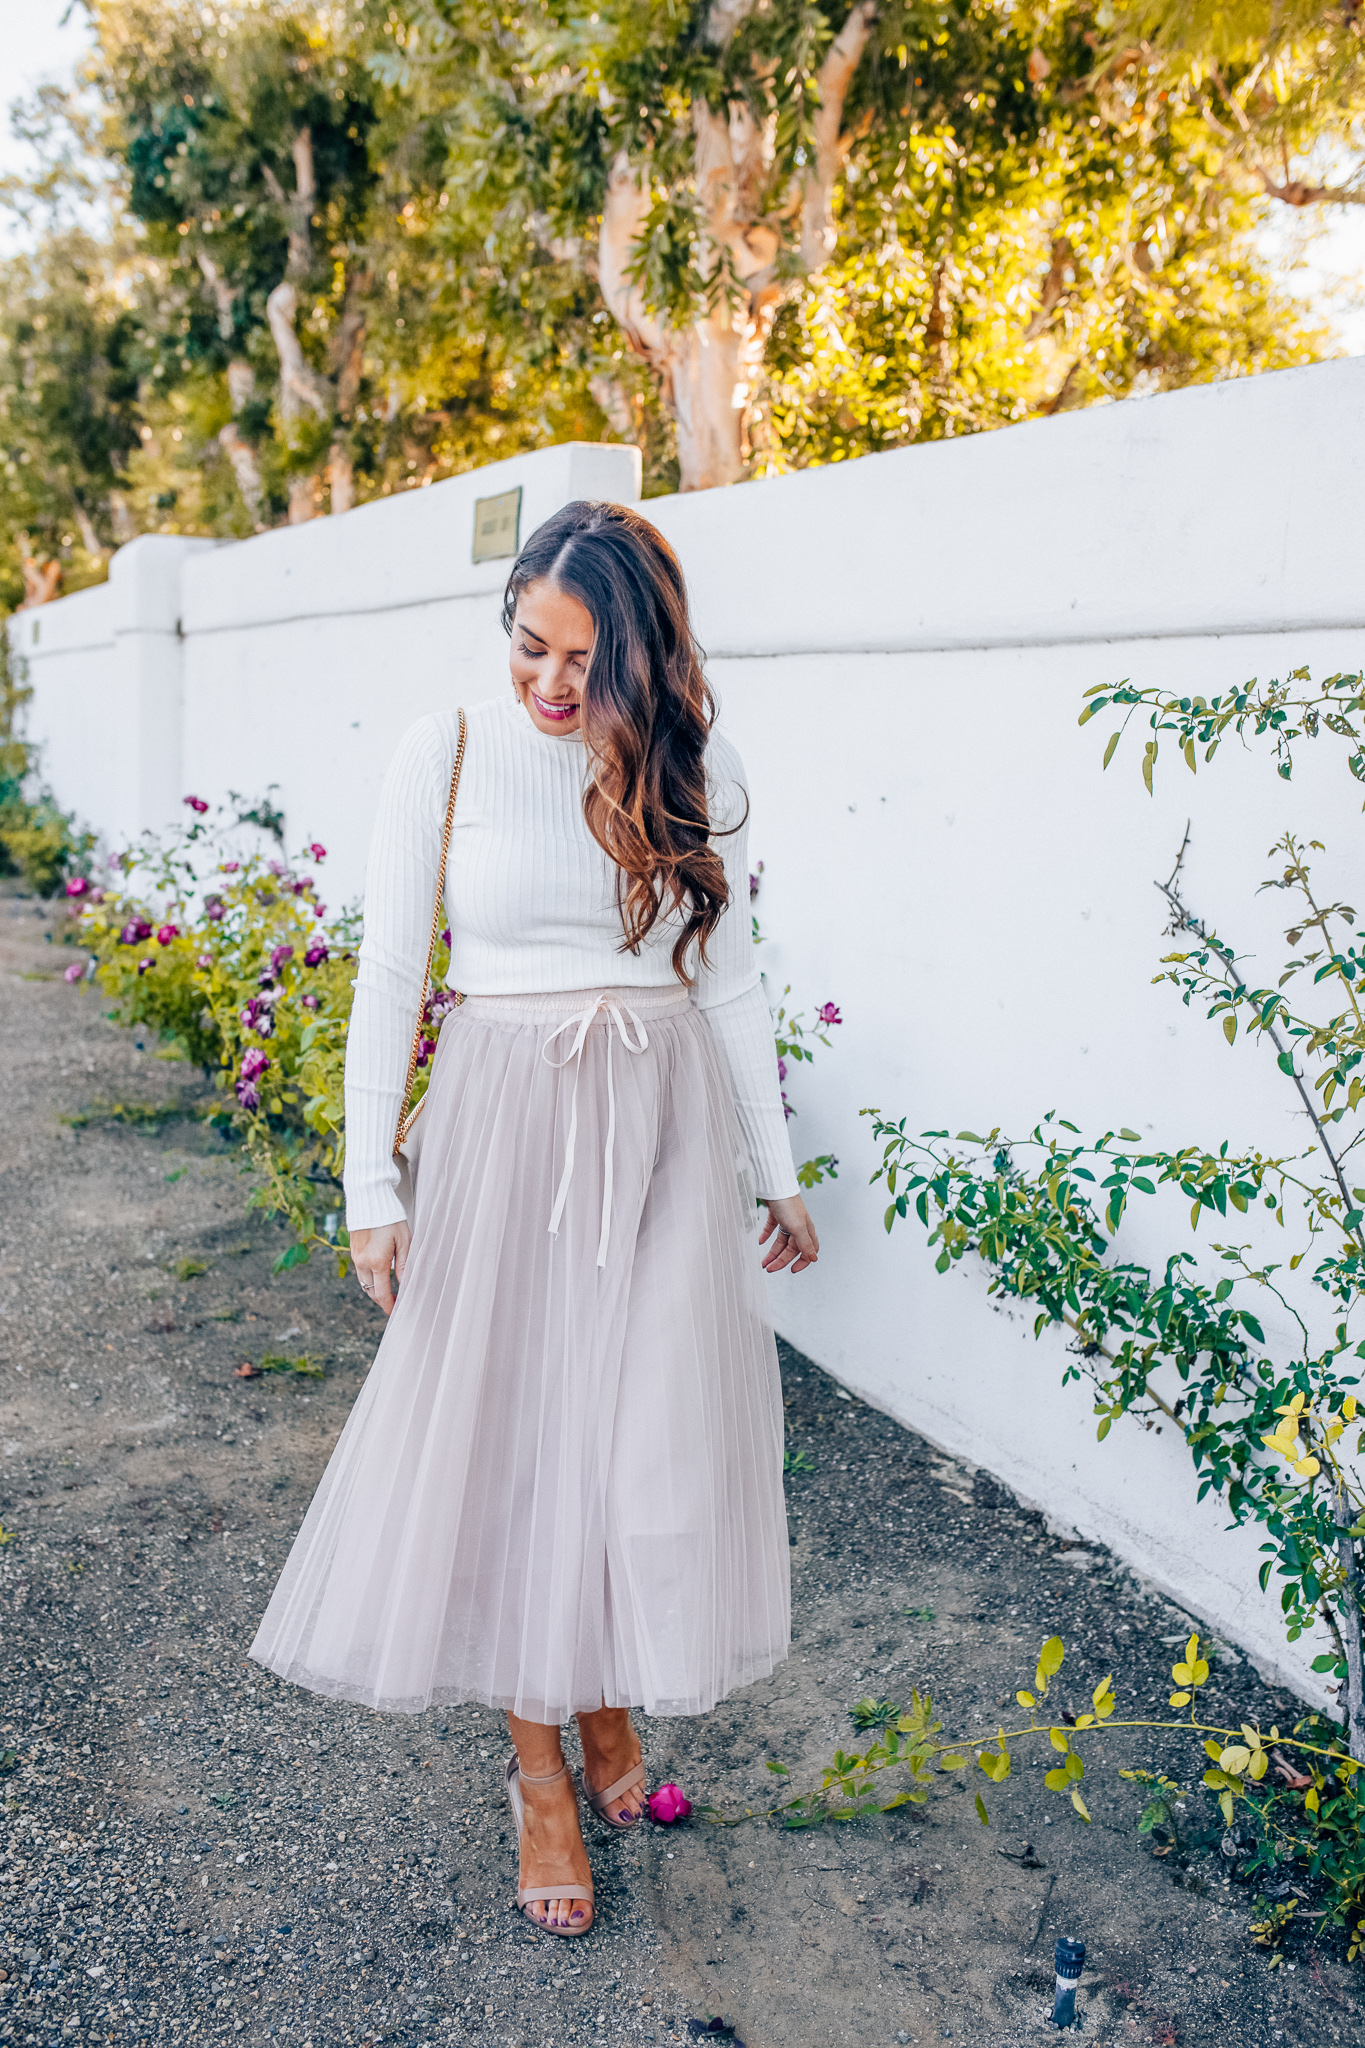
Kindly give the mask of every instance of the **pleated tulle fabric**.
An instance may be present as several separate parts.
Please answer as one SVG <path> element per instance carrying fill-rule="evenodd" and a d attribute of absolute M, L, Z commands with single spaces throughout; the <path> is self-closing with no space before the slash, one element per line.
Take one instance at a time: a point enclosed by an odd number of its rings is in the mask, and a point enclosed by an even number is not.
<path fill-rule="evenodd" d="M 703 1713 L 728 1692 L 769 1673 L 789 1650 L 789 1552 L 782 1484 L 782 1410 L 775 1346 L 763 1309 L 754 1199 L 722 1057 L 704 1016 L 679 991 L 632 990 L 470 999 L 444 1023 L 420 1132 L 411 1254 L 395 1311 L 264 1616 L 250 1655 L 281 1676 L 321 1693 L 401 1712 L 469 1698 L 548 1724 L 606 1703 L 663 1715 Z"/>

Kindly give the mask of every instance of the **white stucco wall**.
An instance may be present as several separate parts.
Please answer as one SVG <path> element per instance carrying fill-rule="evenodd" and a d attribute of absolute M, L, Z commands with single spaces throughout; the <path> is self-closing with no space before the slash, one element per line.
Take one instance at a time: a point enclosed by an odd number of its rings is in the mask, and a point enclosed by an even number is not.
<path fill-rule="evenodd" d="M 1251 1046 L 1233 1048 L 1152 977 L 1166 945 L 1157 891 L 1190 818 L 1187 895 L 1239 947 L 1279 962 L 1275 896 L 1256 896 L 1270 843 L 1287 827 L 1326 841 L 1324 887 L 1353 900 L 1362 830 L 1358 799 L 1325 749 L 1303 749 L 1293 784 L 1280 782 L 1262 754 L 1225 747 L 1216 768 L 1193 779 L 1171 751 L 1146 797 L 1135 737 L 1100 774 L 1107 719 L 1076 728 L 1082 690 L 1123 678 L 1205 692 L 1309 663 L 1317 674 L 1365 665 L 1359 466 L 1365 430 L 1365 362 L 1357 359 L 1110 408 L 644 508 L 681 552 L 724 720 L 748 761 L 769 993 L 843 1008 L 834 1048 L 793 1079 L 797 1155 L 836 1150 L 841 1178 L 812 1199 L 824 1245 L 816 1271 L 771 1285 L 777 1327 L 847 1384 L 1117 1552 L 1310 1697 L 1322 1694 L 1256 1585 L 1257 1535 L 1227 1533 L 1216 1501 L 1196 1505 L 1184 1446 L 1125 1421 L 1099 1446 L 1084 1391 L 1060 1386 L 1065 1348 L 988 1302 L 979 1269 L 937 1277 L 916 1224 L 884 1234 L 865 1105 L 925 1127 L 1026 1129 L 1051 1108 L 1093 1133 L 1125 1123 L 1164 1142 L 1304 1144 L 1284 1083 Z M 278 782 L 292 841 L 324 839 L 333 902 L 358 893 L 377 787 L 397 733 L 428 705 L 480 698 L 508 685 L 497 603 L 507 564 L 469 565 L 474 498 L 523 483 L 522 535 L 571 495 L 636 496 L 639 474 L 631 450 L 575 447 L 548 451 L 331 520 L 177 558 L 181 719 L 154 769 L 145 716 L 136 759 L 137 823 L 173 816 L 186 789 L 211 798 Z M 95 591 L 43 610 L 33 723 L 58 795 L 114 835 L 128 829 L 129 703 L 172 702 L 164 671 L 140 687 L 101 651 L 117 638 Z M 1120 1250 L 1153 1261 L 1190 1242 L 1184 1204 L 1134 1211 Z"/>

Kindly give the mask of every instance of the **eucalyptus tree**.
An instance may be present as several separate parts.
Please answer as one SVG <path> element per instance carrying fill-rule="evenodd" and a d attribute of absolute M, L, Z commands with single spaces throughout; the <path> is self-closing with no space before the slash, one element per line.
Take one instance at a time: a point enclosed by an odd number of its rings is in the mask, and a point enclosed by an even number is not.
<path fill-rule="evenodd" d="M 1221 175 L 1250 191 L 1291 209 L 1320 211 L 1365 204 L 1365 12 L 1357 0 L 1236 0 L 1138 0 L 1117 12 L 1110 31 L 1110 61 L 1160 67 L 1167 85 L 1195 107 L 1217 140 Z"/>
<path fill-rule="evenodd" d="M 1255 203 L 1219 174 L 1224 144 L 1188 95 L 1167 91 L 1169 58 L 1147 44 L 1136 63 L 1110 47 L 1104 6 L 950 0 L 603 0 L 587 15 L 556 0 L 393 0 L 375 67 L 447 139 L 449 207 L 433 226 L 458 260 L 529 277 L 536 305 L 553 296 L 553 270 L 591 282 L 600 296 L 593 388 L 622 432 L 629 421 L 629 360 L 644 365 L 675 424 L 680 485 L 694 489 L 762 470 L 977 428 L 1097 399 L 1303 359 L 1322 344 L 1275 294 L 1254 244 Z"/>
<path fill-rule="evenodd" d="M 0 556 L 0 606 L 14 608 L 102 578 L 111 548 L 134 531 L 122 492 L 126 463 L 139 444 L 137 320 L 120 285 L 118 253 L 79 227 L 68 226 L 44 236 L 35 251 L 21 251 L 0 265 L 0 534 L 11 544 Z"/>
<path fill-rule="evenodd" d="M 285 0 L 220 0 L 95 0 L 100 82 L 109 114 L 108 144 L 127 166 L 128 205 L 169 270 L 181 302 L 152 375 L 173 378 L 193 367 L 225 377 L 230 414 L 218 433 L 255 524 L 270 523 L 272 468 L 293 522 L 314 516 L 324 469 L 333 511 L 347 509 L 354 499 L 354 442 L 361 400 L 367 308 L 375 283 L 369 232 L 377 172 L 367 147 L 380 89 L 342 11 Z"/>

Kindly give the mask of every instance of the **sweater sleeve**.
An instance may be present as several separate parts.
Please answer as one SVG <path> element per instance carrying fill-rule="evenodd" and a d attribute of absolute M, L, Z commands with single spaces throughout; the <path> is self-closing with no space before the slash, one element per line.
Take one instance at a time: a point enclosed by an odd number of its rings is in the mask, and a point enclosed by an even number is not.
<path fill-rule="evenodd" d="M 730 1077 L 742 1134 L 754 1170 L 756 1191 L 763 1197 L 776 1199 L 796 1195 L 798 1190 L 779 1083 L 771 1017 L 761 983 L 749 916 L 748 796 L 741 759 L 729 742 L 716 734 L 710 748 L 711 806 L 731 900 L 708 944 L 708 963 L 698 971 L 695 996 L 721 1047 Z"/>
<path fill-rule="evenodd" d="M 381 1227 L 404 1219 L 392 1149 L 420 997 L 438 868 L 451 756 L 437 718 L 427 716 L 406 732 L 386 773 L 367 863 L 363 929 L 346 1050 L 344 1187 L 348 1230 Z"/>

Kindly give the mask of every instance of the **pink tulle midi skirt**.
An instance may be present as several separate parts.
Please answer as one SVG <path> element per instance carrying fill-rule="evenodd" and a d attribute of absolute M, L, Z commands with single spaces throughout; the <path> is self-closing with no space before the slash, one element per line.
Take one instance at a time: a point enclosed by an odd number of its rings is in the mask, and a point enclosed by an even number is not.
<path fill-rule="evenodd" d="M 398 1301 L 253 1642 L 250 1655 L 282 1677 L 324 1694 L 401 1712 L 471 1698 L 545 1724 L 608 1704 L 664 1715 L 697 1714 L 785 1659 L 789 1644 L 789 1553 L 782 1478 L 782 1408 L 775 1345 L 764 1311 L 754 1196 L 724 1062 L 706 1019 L 681 990 L 639 989 L 469 999 L 445 1021 L 417 1134 L 412 1245 Z"/>

